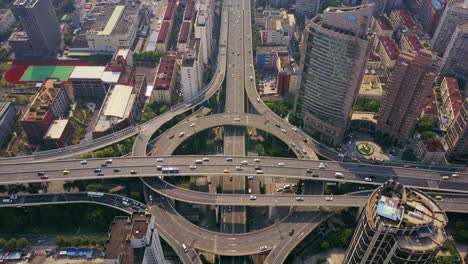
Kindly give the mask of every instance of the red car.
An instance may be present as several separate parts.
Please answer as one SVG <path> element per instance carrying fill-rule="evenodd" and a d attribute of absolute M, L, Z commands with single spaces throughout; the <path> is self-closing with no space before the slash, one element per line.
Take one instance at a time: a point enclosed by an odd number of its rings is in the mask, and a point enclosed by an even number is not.
<path fill-rule="evenodd" d="M 46 179 L 50 178 L 46 175 L 44 175 L 39 178 L 41 179 Z"/>

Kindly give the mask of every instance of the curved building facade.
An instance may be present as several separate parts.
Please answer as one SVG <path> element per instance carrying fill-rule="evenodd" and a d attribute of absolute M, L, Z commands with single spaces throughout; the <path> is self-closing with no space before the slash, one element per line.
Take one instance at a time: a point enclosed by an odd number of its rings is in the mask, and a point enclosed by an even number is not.
<path fill-rule="evenodd" d="M 304 116 L 305 129 L 319 140 L 334 145 L 340 143 L 347 127 L 366 66 L 369 49 L 369 43 L 367 33 L 368 25 L 372 17 L 373 5 L 363 5 L 349 8 L 328 8 L 321 14 L 312 19 L 305 31 L 301 62 L 303 66 L 301 90 L 298 105 Z"/>
<path fill-rule="evenodd" d="M 344 264 L 365 264 L 369 263 L 388 264 L 406 264 L 431 263 L 447 239 L 444 228 L 448 221 L 447 217 L 438 204 L 427 195 L 415 189 L 405 188 L 402 184 L 392 181 L 388 181 L 370 195 L 368 202 L 362 213 L 354 235 L 345 257 Z"/>

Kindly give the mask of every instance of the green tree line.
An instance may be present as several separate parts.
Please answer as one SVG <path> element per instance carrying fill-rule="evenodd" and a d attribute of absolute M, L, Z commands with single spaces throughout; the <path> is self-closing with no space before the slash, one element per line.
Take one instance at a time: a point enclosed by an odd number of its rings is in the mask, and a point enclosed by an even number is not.
<path fill-rule="evenodd" d="M 90 246 L 95 247 L 95 246 L 100 247 L 104 247 L 106 241 L 106 237 L 90 237 L 86 236 L 80 237 L 67 237 L 57 236 L 55 240 L 55 244 L 59 247 L 86 247 Z"/>
<path fill-rule="evenodd" d="M 4 239 L 5 238 L 0 238 L 0 249 L 5 250 L 18 250 L 26 248 L 28 244 L 28 240 L 25 238 L 23 237 L 18 239 L 12 238 L 8 240 Z"/>

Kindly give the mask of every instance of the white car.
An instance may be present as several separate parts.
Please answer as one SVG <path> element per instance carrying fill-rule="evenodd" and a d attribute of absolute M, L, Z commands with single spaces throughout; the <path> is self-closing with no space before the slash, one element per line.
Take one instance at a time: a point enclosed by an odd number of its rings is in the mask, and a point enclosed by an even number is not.
<path fill-rule="evenodd" d="M 205 161 L 209 161 L 210 159 L 207 157 L 205 157 L 201 160 Z"/>
<path fill-rule="evenodd" d="M 261 160 L 257 158 L 256 159 L 255 157 L 254 162 L 260 162 Z"/>
<path fill-rule="evenodd" d="M 254 195 L 252 195 L 248 198 L 251 200 L 255 200 L 258 198 Z"/>
<path fill-rule="evenodd" d="M 192 169 L 196 169 L 198 167 L 195 165 L 190 165 L 190 167 L 188 168 Z"/>
<path fill-rule="evenodd" d="M 333 201 L 333 197 L 328 196 L 324 198 L 326 199 L 324 200 L 329 201 Z"/>
<path fill-rule="evenodd" d="M 285 166 L 285 163 L 280 162 L 279 164 L 278 162 L 278 166 L 283 167 Z"/>
<path fill-rule="evenodd" d="M 294 130 L 292 131 L 297 132 L 297 128 L 296 127 L 292 127 L 291 130 Z"/>
<path fill-rule="evenodd" d="M 296 201 L 304 201 L 304 198 L 300 196 L 298 196 L 297 198 L 296 196 Z"/>
<path fill-rule="evenodd" d="M 319 169 L 325 169 L 327 165 L 326 163 L 321 162 L 319 165 Z"/>
<path fill-rule="evenodd" d="M 179 137 L 183 137 L 184 136 L 184 132 L 181 132 L 179 135 Z"/>
<path fill-rule="evenodd" d="M 276 192 L 281 192 L 284 190 L 282 189 L 284 188 L 280 187 L 276 189 Z"/>
<path fill-rule="evenodd" d="M 107 164 L 112 164 L 112 159 L 108 159 L 104 162 Z"/>
<path fill-rule="evenodd" d="M 284 129 L 282 129 L 280 130 L 284 133 L 286 133 L 288 132 Z"/>
<path fill-rule="evenodd" d="M 193 127 L 197 124 L 193 123 L 189 126 L 192 127 Z"/>
<path fill-rule="evenodd" d="M 364 181 L 368 182 L 372 182 L 372 179 L 368 177 L 367 177 L 363 179 L 365 180 Z"/>
<path fill-rule="evenodd" d="M 162 158 L 157 158 L 156 161 L 158 162 L 162 162 L 165 160 Z"/>
<path fill-rule="evenodd" d="M 240 121 L 240 118 L 235 118 L 232 120 L 236 121 Z"/>
<path fill-rule="evenodd" d="M 87 164 L 87 160 L 83 160 L 81 161 L 80 162 L 81 165 L 86 165 Z"/>

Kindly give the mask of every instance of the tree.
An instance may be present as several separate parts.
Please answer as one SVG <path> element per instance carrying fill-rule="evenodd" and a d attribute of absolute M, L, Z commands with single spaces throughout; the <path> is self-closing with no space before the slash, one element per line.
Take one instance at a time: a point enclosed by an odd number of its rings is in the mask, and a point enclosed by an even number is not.
<path fill-rule="evenodd" d="M 170 108 L 166 105 L 162 105 L 159 109 L 159 114 L 162 114 L 168 111 L 169 109 Z"/>
<path fill-rule="evenodd" d="M 329 242 L 325 241 L 323 241 L 320 245 L 320 249 L 326 251 L 324 250 L 328 250 L 330 247 L 330 246 Z"/>
<path fill-rule="evenodd" d="M 256 151 L 259 156 L 263 156 L 265 151 L 263 145 L 259 144 L 257 144 L 256 149 Z"/>
<path fill-rule="evenodd" d="M 12 238 L 6 242 L 5 247 L 8 250 L 12 250 L 16 249 L 16 239 L 14 238 Z"/>
<path fill-rule="evenodd" d="M 7 242 L 5 239 L 1 238 L 0 239 L 0 249 L 3 249 L 5 246 Z"/>
<path fill-rule="evenodd" d="M 215 146 L 215 144 L 214 140 L 211 140 L 211 139 L 207 141 L 206 144 L 206 145 L 209 150 L 213 150 Z"/>
<path fill-rule="evenodd" d="M 17 249 L 21 249 L 25 248 L 28 244 L 28 240 L 25 238 L 23 237 L 21 238 L 16 241 L 16 247 Z"/>
<path fill-rule="evenodd" d="M 418 160 L 412 149 L 409 148 L 404 151 L 402 156 L 402 160 L 409 161 L 416 161 Z"/>
<path fill-rule="evenodd" d="M 98 183 L 94 183 L 96 184 L 91 184 L 86 187 L 87 192 L 88 191 L 101 192 L 106 192 L 110 189 L 108 188 L 102 184 Z"/>
<path fill-rule="evenodd" d="M 55 244 L 59 247 L 64 247 L 65 245 L 65 238 L 61 236 L 57 236 L 59 237 L 56 237 L 55 242 Z"/>
<path fill-rule="evenodd" d="M 434 132 L 430 131 L 425 131 L 420 134 L 421 135 L 421 139 L 425 140 L 429 140 L 431 141 L 436 139 L 436 134 Z"/>
<path fill-rule="evenodd" d="M 421 132 L 428 131 L 432 130 L 433 129 L 433 125 L 431 120 L 430 119 L 426 117 L 423 117 L 419 119 L 417 123 L 417 131 L 421 133 Z"/>

